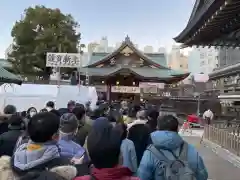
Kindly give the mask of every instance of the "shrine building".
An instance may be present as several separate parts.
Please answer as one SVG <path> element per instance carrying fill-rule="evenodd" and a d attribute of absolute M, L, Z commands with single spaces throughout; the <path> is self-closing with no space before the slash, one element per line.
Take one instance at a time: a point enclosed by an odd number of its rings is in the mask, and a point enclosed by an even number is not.
<path fill-rule="evenodd" d="M 128 36 L 127 36 L 118 49 L 111 53 L 101 53 L 95 52 L 91 55 L 90 60 L 87 66 L 81 68 L 80 73 L 81 74 L 80 78 L 84 84 L 95 86 L 98 92 L 99 92 L 104 96 L 106 100 L 118 100 L 125 99 L 140 100 L 141 94 L 147 94 L 159 96 L 172 96 L 169 93 L 164 91 L 166 84 L 176 83 L 186 78 L 190 74 L 187 72 L 182 72 L 173 70 L 167 67 L 167 63 L 166 59 L 165 54 L 157 53 L 148 54 L 144 53 L 136 48 Z"/>
<path fill-rule="evenodd" d="M 239 42 L 240 32 L 240 0 L 196 0 L 193 10 L 188 23 L 184 30 L 176 37 L 174 38 L 176 42 L 183 44 L 183 47 L 200 46 L 210 47 L 213 46 L 220 49 L 223 48 L 239 48 L 240 46 Z M 223 66 L 219 66 L 209 75 L 210 79 L 210 87 L 209 87 L 212 92 L 216 92 L 220 95 L 218 97 L 221 103 L 222 107 L 222 114 L 230 117 L 230 118 L 240 117 L 240 59 L 239 62 L 235 64 L 227 65 Z"/>

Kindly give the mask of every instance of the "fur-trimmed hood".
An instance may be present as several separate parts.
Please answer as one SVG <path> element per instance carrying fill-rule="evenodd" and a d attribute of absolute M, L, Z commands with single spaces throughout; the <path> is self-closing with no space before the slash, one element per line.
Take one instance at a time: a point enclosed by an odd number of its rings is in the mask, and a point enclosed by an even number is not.
<path fill-rule="evenodd" d="M 60 176 L 66 179 L 67 180 L 71 180 L 75 178 L 77 174 L 77 169 L 73 166 L 60 166 L 53 168 L 49 171 L 56 173 Z"/>
<path fill-rule="evenodd" d="M 10 164 L 11 157 L 7 156 L 2 156 L 0 159 L 0 180 L 15 180 L 15 177 L 12 171 L 11 166 L 11 162 Z"/>
<path fill-rule="evenodd" d="M 11 162 L 10 164 L 11 157 L 7 156 L 2 156 L 0 159 L 0 180 L 16 180 L 17 178 L 17 176 L 15 176 L 11 168 Z M 77 170 L 74 166 L 70 166 L 71 165 L 67 166 L 58 166 L 53 168 L 48 171 L 53 172 L 57 174 L 67 180 L 71 180 L 75 178 L 77 174 Z"/>

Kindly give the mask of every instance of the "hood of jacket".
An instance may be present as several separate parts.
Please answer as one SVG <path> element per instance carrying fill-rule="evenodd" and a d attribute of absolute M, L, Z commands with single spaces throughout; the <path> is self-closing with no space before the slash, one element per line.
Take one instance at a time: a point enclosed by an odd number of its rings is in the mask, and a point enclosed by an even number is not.
<path fill-rule="evenodd" d="M 10 161 L 11 157 L 7 156 L 1 156 L 0 159 L 0 179 L 3 180 L 13 180 L 15 179 L 14 174 L 11 168 Z"/>
<path fill-rule="evenodd" d="M 77 170 L 76 167 L 72 166 L 57 166 L 59 167 L 55 167 L 51 169 L 50 170 L 50 171 L 55 173 L 64 178 L 67 180 L 73 179 L 75 178 L 77 174 Z"/>
<path fill-rule="evenodd" d="M 133 126 L 139 124 L 146 124 L 147 122 L 147 120 L 144 120 L 138 119 L 136 120 L 131 123 L 127 125 L 128 129 L 129 129 Z"/>
<path fill-rule="evenodd" d="M 13 162 L 14 167 L 15 167 L 23 171 L 28 170 L 37 166 L 48 162 L 56 158 L 60 157 L 60 151 L 57 145 L 57 142 L 50 142 L 43 144 L 36 144 L 32 142 L 28 142 L 30 143 L 26 143 L 17 148 L 16 152 L 14 153 Z"/>
<path fill-rule="evenodd" d="M 61 155 L 64 157 L 70 158 L 77 157 L 75 158 L 80 158 L 84 155 L 85 151 L 85 149 L 81 146 L 73 141 L 71 140 L 75 137 L 74 136 L 73 134 L 67 134 L 63 135 L 60 131 L 60 140 L 58 142 L 59 147 L 61 150 Z"/>
<path fill-rule="evenodd" d="M 111 168 L 105 168 L 101 169 L 93 168 L 92 171 L 92 176 L 93 176 L 98 180 L 111 180 L 124 179 L 126 177 L 130 177 L 132 176 L 132 172 L 127 168 L 126 167 L 118 166 L 119 167 Z"/>
<path fill-rule="evenodd" d="M 157 149 L 162 149 L 169 150 L 173 151 L 177 149 L 182 145 L 183 141 L 183 140 L 180 135 L 176 132 L 164 131 L 156 131 L 152 133 L 151 134 L 151 138 L 152 142 Z"/>

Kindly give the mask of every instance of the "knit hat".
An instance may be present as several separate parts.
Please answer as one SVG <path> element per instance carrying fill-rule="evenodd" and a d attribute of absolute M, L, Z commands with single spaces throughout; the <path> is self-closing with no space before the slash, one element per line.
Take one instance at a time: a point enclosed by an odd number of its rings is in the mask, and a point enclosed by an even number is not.
<path fill-rule="evenodd" d="M 74 114 L 70 113 L 66 113 L 62 115 L 60 119 L 60 131 L 64 133 L 71 133 L 75 131 L 78 127 L 78 122 L 77 118 Z"/>
<path fill-rule="evenodd" d="M 121 140 L 121 133 L 117 130 L 114 129 L 106 117 L 102 117 L 95 120 L 92 126 L 92 128 L 89 134 L 88 135 L 87 144 L 88 152 L 92 162 L 96 168 L 108 168 L 110 164 L 111 166 L 116 165 L 115 163 L 116 157 L 118 161 L 120 152 Z"/>

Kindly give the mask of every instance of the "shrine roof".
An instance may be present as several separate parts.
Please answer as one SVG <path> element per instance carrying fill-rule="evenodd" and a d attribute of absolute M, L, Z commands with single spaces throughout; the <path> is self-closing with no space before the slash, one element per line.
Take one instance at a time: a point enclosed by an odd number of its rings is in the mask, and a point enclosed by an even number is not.
<path fill-rule="evenodd" d="M 176 37 L 174 38 L 175 42 L 184 43 L 183 47 L 195 45 L 200 46 L 238 46 L 236 40 L 236 36 L 233 38 L 226 37 L 231 33 L 236 30 L 240 21 L 239 14 L 240 6 L 240 2 L 237 0 L 228 1 L 224 0 L 196 0 L 191 16 L 187 25 L 183 31 Z"/>
<path fill-rule="evenodd" d="M 229 67 L 229 65 L 225 67 L 222 67 L 218 69 L 216 69 L 211 73 L 209 75 L 210 79 L 214 79 L 226 76 L 235 74 L 240 72 L 240 63 L 238 63 L 231 65 Z"/>
<path fill-rule="evenodd" d="M 164 53 L 144 53 L 137 49 L 132 42 L 131 42 L 129 37 L 127 36 L 123 42 L 122 42 L 121 46 L 111 53 L 98 52 L 94 52 L 92 53 L 88 64 L 86 67 L 92 67 L 100 64 L 112 58 L 122 51 L 124 48 L 128 46 L 129 48 L 137 54 L 143 59 L 151 63 L 152 64 L 156 64 L 160 66 L 165 67 L 167 66 L 167 62 L 166 57 Z"/>
<path fill-rule="evenodd" d="M 5 69 L 0 65 L 0 83 L 11 83 L 21 85 L 22 83 L 22 82 L 21 78 L 14 74 L 10 72 Z"/>
<path fill-rule="evenodd" d="M 179 79 L 183 79 L 185 78 L 190 74 L 185 72 L 180 71 L 176 71 L 171 69 L 164 69 L 145 67 L 134 68 L 132 67 L 116 67 L 100 68 L 94 67 L 92 68 L 82 68 L 81 71 L 82 75 L 85 75 L 86 73 L 87 72 L 89 76 L 93 76 L 104 77 L 108 76 L 108 77 L 116 75 L 118 73 L 131 73 L 143 79 L 147 79 L 166 80 L 170 80 L 175 78 Z"/>

